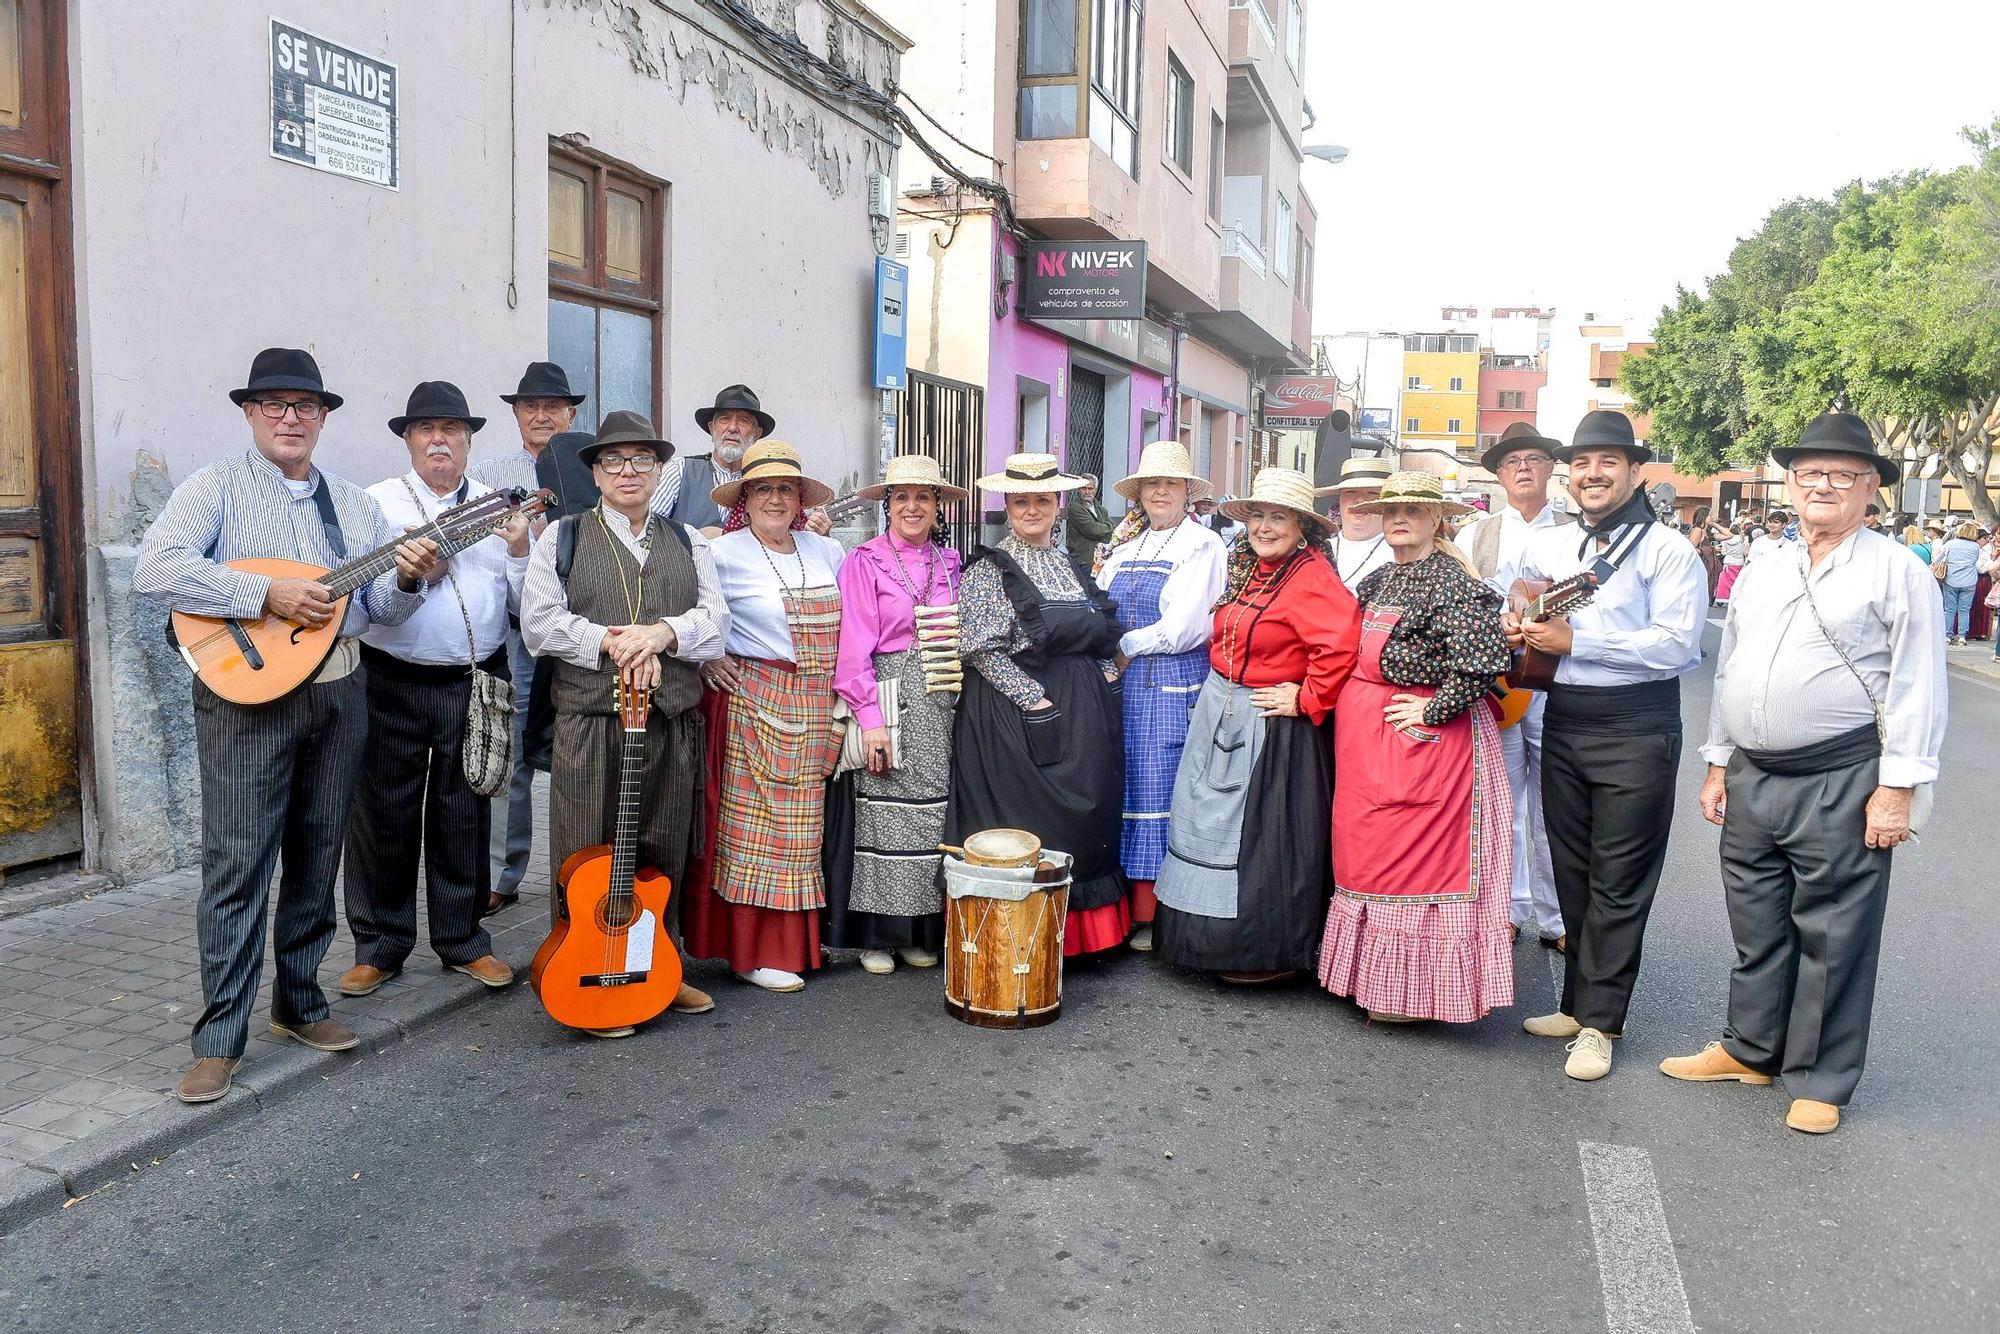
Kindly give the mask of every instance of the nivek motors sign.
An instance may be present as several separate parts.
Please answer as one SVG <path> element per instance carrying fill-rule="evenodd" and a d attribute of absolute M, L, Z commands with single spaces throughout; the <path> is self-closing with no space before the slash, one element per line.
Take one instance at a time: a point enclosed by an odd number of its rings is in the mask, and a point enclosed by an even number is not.
<path fill-rule="evenodd" d="M 1023 247 L 1023 316 L 1029 319 L 1138 320 L 1144 317 L 1146 279 L 1147 247 L 1144 241 L 1032 242 Z"/>

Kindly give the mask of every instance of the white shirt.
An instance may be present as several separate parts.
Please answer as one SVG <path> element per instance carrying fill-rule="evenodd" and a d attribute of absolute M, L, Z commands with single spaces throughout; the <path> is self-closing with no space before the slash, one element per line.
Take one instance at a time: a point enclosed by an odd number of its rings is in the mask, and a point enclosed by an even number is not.
<path fill-rule="evenodd" d="M 1691 543 L 1673 527 L 1651 523 L 1628 556 L 1589 604 L 1569 614 L 1574 640 L 1571 652 L 1560 660 L 1555 677 L 1557 684 L 1598 687 L 1628 685 L 1677 677 L 1694 669 L 1701 662 L 1700 637 L 1708 603 L 1706 573 Z M 1498 571 L 1509 587 L 1517 577 L 1561 580 L 1588 568 L 1599 554 L 1596 541 L 1574 524 L 1540 530 L 1529 536 L 1518 569 Z"/>
<path fill-rule="evenodd" d="M 373 623 L 361 637 L 364 643 L 412 664 L 440 666 L 481 662 L 505 644 L 510 610 L 518 610 L 528 558 L 509 556 L 503 539 L 496 533 L 459 552 L 448 563 L 449 574 L 432 587 L 430 595 L 408 619 L 396 626 Z M 461 502 L 457 487 L 439 497 L 414 470 L 366 488 L 388 522 L 398 530 L 427 523 Z M 467 501 L 488 493 L 492 488 L 468 478 L 462 483 Z M 468 645 L 467 621 L 473 641 Z"/>
<path fill-rule="evenodd" d="M 520 611 L 521 633 L 528 650 L 536 656 L 552 656 L 592 671 L 602 667 L 602 643 L 608 628 L 570 612 L 566 589 L 555 570 L 555 551 L 560 525 L 552 522 L 536 543 L 529 559 Z M 675 632 L 676 644 L 665 656 L 691 662 L 719 659 L 729 627 L 729 611 L 719 589 L 711 557 L 711 545 L 699 532 L 682 525 L 690 540 L 698 587 L 696 605 L 685 613 L 661 618 Z M 579 523 L 595 523 L 598 517 L 642 565 L 648 554 L 625 517 L 601 505 L 580 517 Z M 659 540 L 672 541 L 670 534 Z"/>
<path fill-rule="evenodd" d="M 1337 576 L 1350 591 L 1356 588 L 1370 572 L 1393 561 L 1393 553 L 1382 536 L 1363 539 L 1352 539 L 1336 534 L 1333 540 L 1333 551 Z"/>
<path fill-rule="evenodd" d="M 744 528 L 717 538 L 710 544 L 717 577 L 730 614 L 726 648 L 731 655 L 783 661 L 794 660 L 795 650 L 783 600 L 785 591 L 828 590 L 836 587 L 836 573 L 846 550 L 834 539 L 803 530 L 793 532 L 796 553 L 768 552 L 750 529 Z"/>
<path fill-rule="evenodd" d="M 1486 582 L 1504 597 L 1511 591 L 1512 579 L 1501 583 L 1501 576 L 1519 566 L 1531 534 L 1552 527 L 1575 527 L 1567 521 L 1570 516 L 1546 502 L 1533 520 L 1526 519 L 1510 504 L 1465 527 L 1453 542 L 1460 550 L 1470 553 L 1487 524 L 1500 523 L 1494 574 Z"/>
<path fill-rule="evenodd" d="M 1161 562 L 1173 564 L 1158 598 L 1159 619 L 1123 634 L 1118 648 L 1129 660 L 1147 654 L 1175 654 L 1188 652 L 1207 643 L 1211 635 L 1214 608 L 1227 583 L 1227 549 L 1221 538 L 1190 517 L 1164 535 L 1149 528 L 1114 550 L 1101 567 L 1096 580 L 1101 588 L 1109 591 L 1115 573 L 1126 564 L 1143 556 L 1146 563 Z"/>
<path fill-rule="evenodd" d="M 1866 692 L 1823 633 L 1806 599 L 1804 542 L 1764 542 L 1772 553 L 1746 566 L 1732 590 L 1717 667 L 1705 761 L 1723 766 L 1739 744 L 1760 751 L 1791 751 L 1875 723 L 1869 692 L 1883 706 L 1884 744 L 1879 781 L 1884 786 L 1909 787 L 1936 781 L 1948 714 L 1941 600 L 1932 574 L 1889 537 L 1860 528 L 1824 557 L 1810 574 L 1813 603 L 1868 685 Z"/>

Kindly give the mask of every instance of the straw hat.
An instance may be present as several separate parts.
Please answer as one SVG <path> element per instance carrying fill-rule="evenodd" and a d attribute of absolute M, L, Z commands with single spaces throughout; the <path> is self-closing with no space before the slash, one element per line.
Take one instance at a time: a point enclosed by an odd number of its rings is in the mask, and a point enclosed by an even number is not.
<path fill-rule="evenodd" d="M 1456 516 L 1473 512 L 1472 506 L 1444 497 L 1441 479 L 1437 475 L 1420 471 L 1406 471 L 1393 474 L 1384 482 L 1379 499 L 1358 503 L 1352 508 L 1361 513 L 1380 513 L 1392 506 L 1418 504 L 1437 507 L 1445 515 Z"/>
<path fill-rule="evenodd" d="M 1304 519 L 1318 524 L 1323 531 L 1330 532 L 1336 527 L 1333 519 L 1314 510 L 1315 491 L 1309 478 L 1296 470 L 1278 467 L 1266 467 L 1256 474 L 1249 494 L 1242 498 L 1224 501 L 1217 506 L 1217 511 L 1233 521 L 1248 522 L 1250 508 L 1277 505 L 1293 510 Z"/>
<path fill-rule="evenodd" d="M 758 440 L 744 452 L 741 479 L 721 484 L 711 490 L 711 499 L 724 510 L 732 509 L 738 501 L 743 485 L 751 480 L 790 479 L 799 484 L 801 509 L 809 509 L 826 504 L 834 495 L 830 487 L 804 474 L 797 449 L 787 441 L 773 439 Z"/>
<path fill-rule="evenodd" d="M 890 460 L 881 483 L 861 488 L 855 494 L 858 499 L 877 501 L 884 499 L 890 490 L 900 487 L 927 487 L 936 490 L 943 500 L 965 500 L 969 493 L 963 488 L 954 486 L 944 481 L 938 462 L 929 456 L 920 455 L 898 455 Z"/>
<path fill-rule="evenodd" d="M 1334 485 L 1316 489 L 1315 495 L 1331 495 L 1350 490 L 1371 490 L 1379 488 L 1395 471 L 1388 459 L 1365 456 L 1353 456 L 1344 461 L 1341 467 L 1340 480 Z"/>
<path fill-rule="evenodd" d="M 1020 494 L 1062 492 L 1079 489 L 1086 484 L 1084 479 L 1064 474 L 1055 455 L 1044 453 L 1016 453 L 1008 457 L 1001 472 L 980 477 L 976 482 L 981 490 L 1001 494 Z"/>
<path fill-rule="evenodd" d="M 1192 460 L 1186 448 L 1176 440 L 1160 440 L 1147 445 L 1142 452 L 1138 465 L 1129 475 L 1113 484 L 1113 490 L 1129 501 L 1137 501 L 1140 484 L 1145 480 L 1157 478 L 1183 480 L 1188 483 L 1188 502 L 1192 503 L 1212 495 L 1212 485 L 1194 472 Z"/>

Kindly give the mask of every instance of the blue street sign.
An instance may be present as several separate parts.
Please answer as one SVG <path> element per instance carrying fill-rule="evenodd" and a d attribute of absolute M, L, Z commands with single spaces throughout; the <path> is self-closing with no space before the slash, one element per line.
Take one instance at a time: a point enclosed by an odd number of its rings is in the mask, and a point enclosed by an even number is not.
<path fill-rule="evenodd" d="M 907 350 L 906 300 L 908 277 L 908 267 L 878 255 L 875 270 L 874 386 L 879 389 L 900 390 L 906 388 Z"/>

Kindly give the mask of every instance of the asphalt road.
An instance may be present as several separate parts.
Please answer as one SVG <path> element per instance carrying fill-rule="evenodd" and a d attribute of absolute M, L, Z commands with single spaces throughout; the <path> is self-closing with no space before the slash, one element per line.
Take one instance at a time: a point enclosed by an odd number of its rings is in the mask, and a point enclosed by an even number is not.
<path fill-rule="evenodd" d="M 945 1016 L 936 972 L 875 979 L 843 965 L 789 998 L 719 982 L 715 1014 L 665 1020 L 621 1044 L 572 1040 L 519 989 L 383 1051 L 326 1060 L 326 1080 L 0 1242 L 0 1310 L 17 1328 L 77 1330 L 1274 1330 L 1973 1330 L 2000 1327 L 2000 1170 L 1994 1150 L 2000 924 L 1991 879 L 2000 692 L 1954 679 L 1948 778 L 1931 831 L 1898 856 L 1869 1070 L 1843 1129 L 1823 1139 L 1787 1132 L 1781 1090 L 1672 1084 L 1654 1066 L 1717 1035 L 1731 953 L 1692 750 L 1635 1009 L 1611 1078 L 1591 1086 L 1564 1079 L 1562 1045 L 1522 1035 L 1518 1019 L 1551 1007 L 1552 973 L 1539 946 L 1519 951 L 1518 1005 L 1467 1028 L 1383 1029 L 1309 986 L 1246 995 L 1130 957 L 1071 969 L 1061 1021 L 1025 1034 L 970 1030 Z M 1691 736 L 1707 715 L 1706 673 L 1687 690 Z"/>

